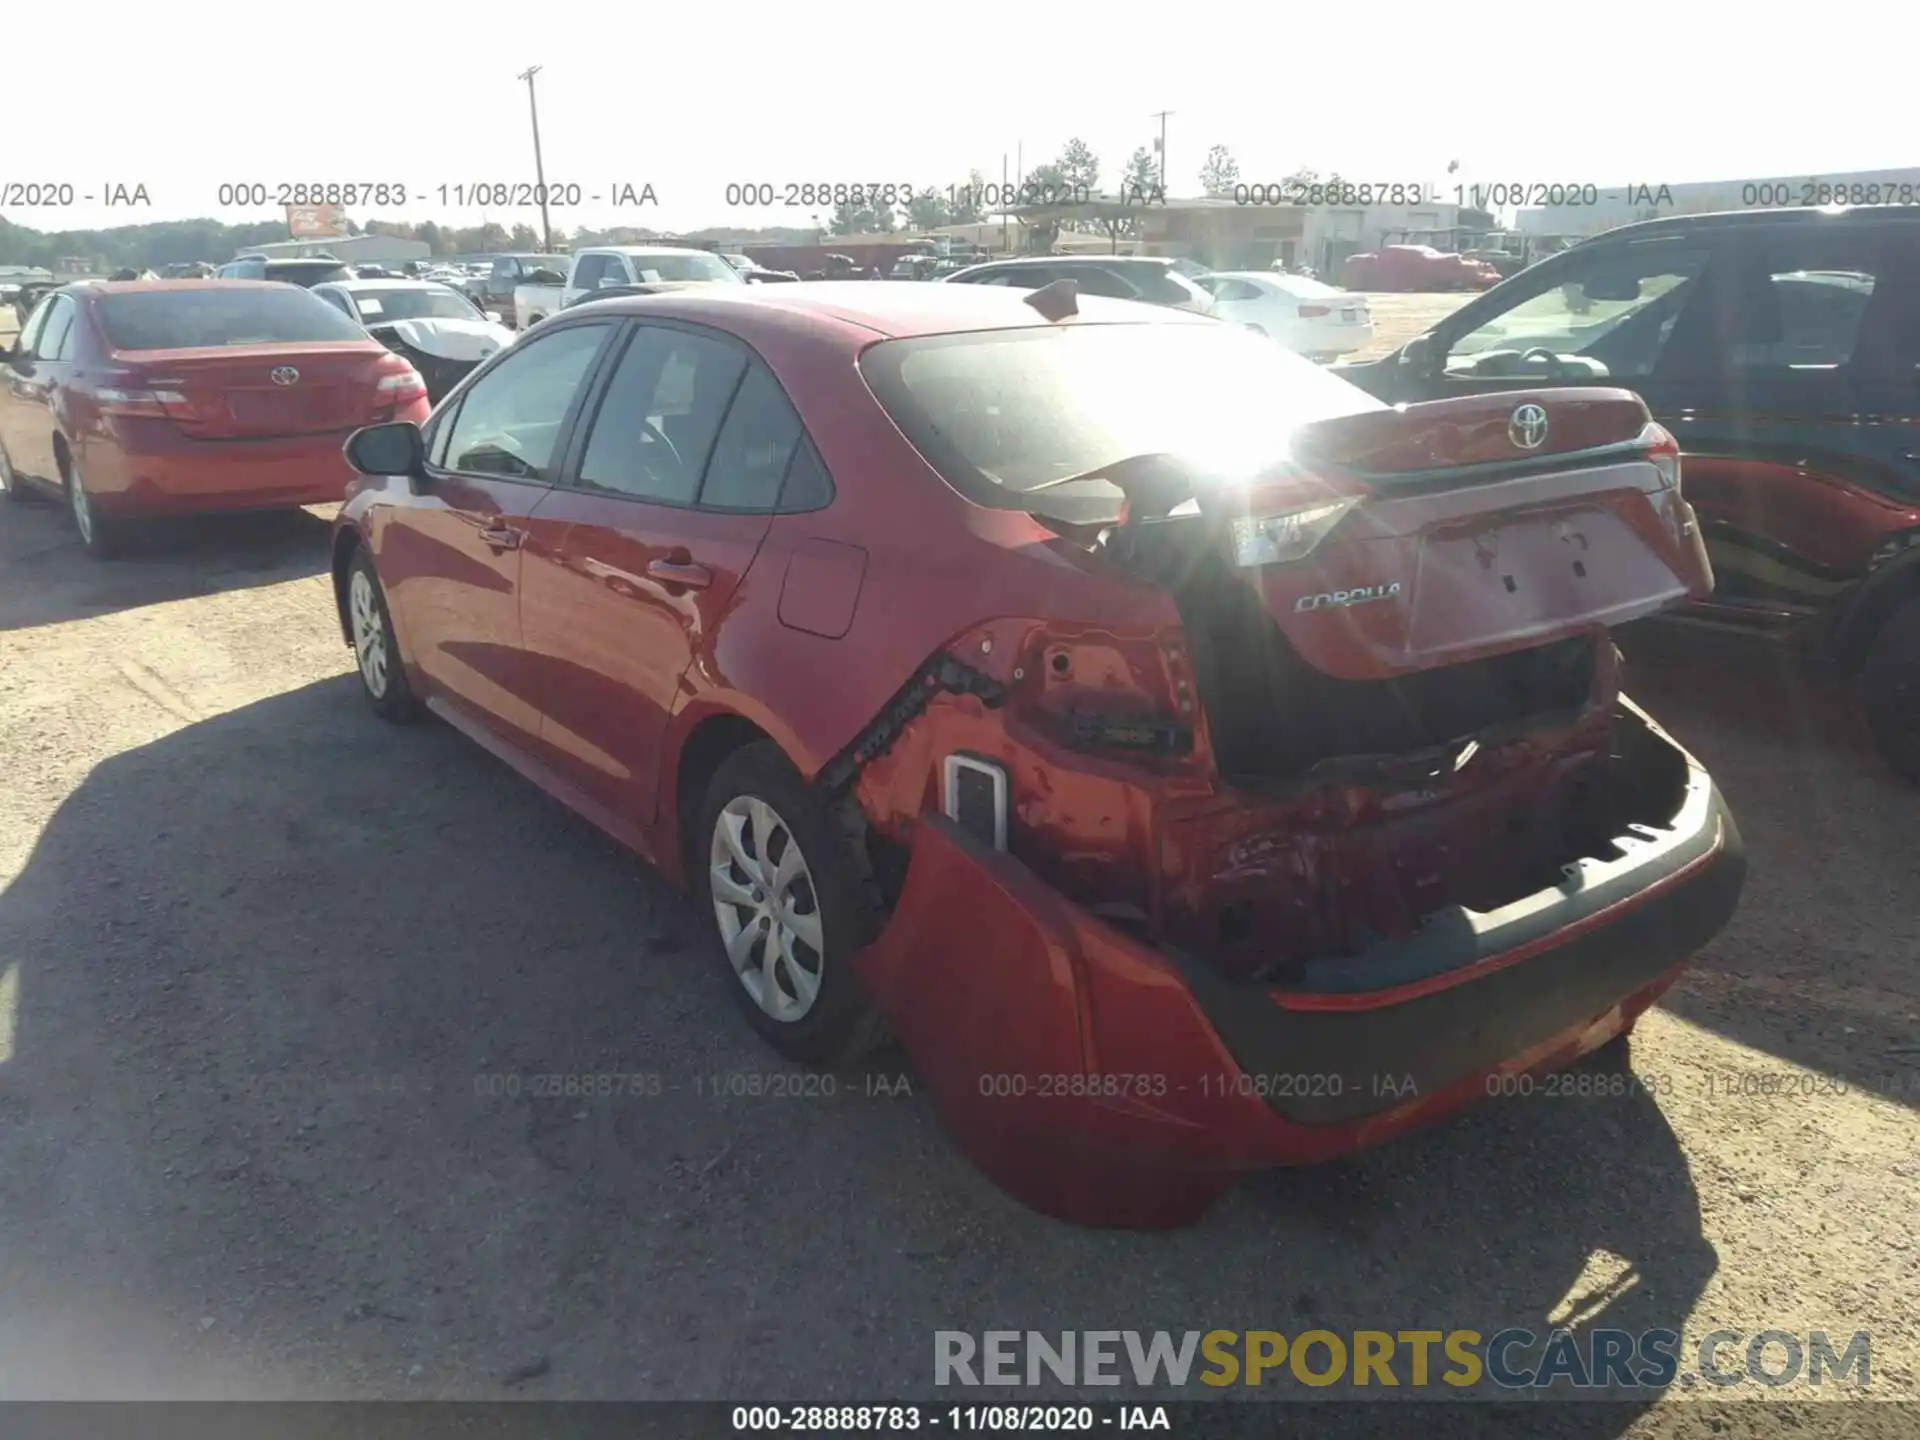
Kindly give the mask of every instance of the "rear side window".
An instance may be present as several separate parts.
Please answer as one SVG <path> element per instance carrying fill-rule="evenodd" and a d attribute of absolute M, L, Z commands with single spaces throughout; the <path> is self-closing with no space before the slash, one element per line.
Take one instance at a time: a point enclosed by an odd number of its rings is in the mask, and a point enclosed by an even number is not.
<path fill-rule="evenodd" d="M 1141 299 L 1140 292 L 1121 275 L 1101 267 L 1087 266 L 1064 267 L 1062 277 L 1075 281 L 1077 292 L 1089 295 L 1130 300 Z"/>
<path fill-rule="evenodd" d="M 56 296 L 34 352 L 38 358 L 54 361 L 66 358 L 72 329 L 76 313 L 76 305 L 68 296 Z"/>
<path fill-rule="evenodd" d="M 751 363 L 739 387 L 708 463 L 698 502 L 705 508 L 770 512 L 775 508 L 790 459 L 802 433 L 801 422 L 777 380 L 764 365 Z"/>
<path fill-rule="evenodd" d="M 678 505 L 692 504 L 729 406 L 747 364 L 745 352 L 736 345 L 690 331 L 649 324 L 636 330 L 602 397 L 584 453 L 579 478 L 583 486 L 633 498 Z"/>
<path fill-rule="evenodd" d="M 1225 302 L 1254 301 L 1262 299 L 1265 292 L 1249 282 L 1221 277 L 1213 277 L 1200 282 L 1217 300 Z"/>
<path fill-rule="evenodd" d="M 96 311 L 108 343 L 118 351 L 138 351 L 262 344 L 362 340 L 366 335 L 350 318 L 307 291 L 291 287 L 255 288 L 212 287 L 173 291 L 150 291 L 102 296 Z"/>
<path fill-rule="evenodd" d="M 1124 274 L 1137 291 L 1140 298 L 1152 303 L 1167 305 L 1179 305 L 1206 298 L 1192 282 L 1170 269 L 1140 265 L 1128 267 Z"/>

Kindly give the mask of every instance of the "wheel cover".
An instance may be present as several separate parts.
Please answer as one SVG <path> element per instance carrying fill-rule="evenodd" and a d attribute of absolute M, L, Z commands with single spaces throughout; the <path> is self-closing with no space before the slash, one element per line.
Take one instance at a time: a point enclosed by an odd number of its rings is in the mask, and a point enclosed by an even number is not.
<path fill-rule="evenodd" d="M 372 581 L 365 571 L 356 569 L 352 575 L 349 588 L 349 616 L 358 667 L 367 690 L 376 700 L 385 698 L 389 676 L 389 664 L 384 623 L 379 600 Z"/>
<path fill-rule="evenodd" d="M 77 528 L 83 540 L 89 543 L 93 543 L 95 526 L 91 505 L 77 467 L 71 467 L 68 488 L 71 508 Z"/>
<path fill-rule="evenodd" d="M 792 829 L 772 806 L 755 796 L 743 795 L 731 799 L 718 815 L 710 842 L 710 890 L 721 941 L 737 978 L 763 1012 L 782 1023 L 796 1023 L 811 1011 L 820 992 L 824 963 L 822 922 L 812 874 Z"/>

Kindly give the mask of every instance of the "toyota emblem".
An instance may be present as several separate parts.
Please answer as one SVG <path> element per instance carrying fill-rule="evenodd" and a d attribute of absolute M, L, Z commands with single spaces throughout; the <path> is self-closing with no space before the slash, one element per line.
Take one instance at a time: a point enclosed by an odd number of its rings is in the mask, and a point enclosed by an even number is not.
<path fill-rule="evenodd" d="M 1544 407 L 1529 402 L 1518 407 L 1511 414 L 1508 427 L 1509 438 L 1517 448 L 1528 450 L 1536 449 L 1544 443 L 1548 430 L 1548 419 Z"/>
<path fill-rule="evenodd" d="M 299 379 L 299 371 L 291 366 L 277 366 L 270 371 L 270 378 L 274 384 L 282 386 L 291 386 L 297 383 Z"/>

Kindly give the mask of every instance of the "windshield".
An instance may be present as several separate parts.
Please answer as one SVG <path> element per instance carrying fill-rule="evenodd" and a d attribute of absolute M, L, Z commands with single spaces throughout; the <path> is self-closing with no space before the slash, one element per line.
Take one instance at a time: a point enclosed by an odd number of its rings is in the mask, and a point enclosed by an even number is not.
<path fill-rule="evenodd" d="M 933 465 L 976 504 L 1026 509 L 1019 496 L 1035 487 L 1145 454 L 1172 454 L 1209 475 L 1242 475 L 1286 456 L 1294 429 L 1307 422 L 1383 408 L 1383 404 L 1328 371 L 1241 328 L 1209 324 L 1068 325 L 887 341 L 866 349 L 858 363 L 887 412 Z M 1114 490 L 1100 480 L 1088 486 Z"/>
<path fill-rule="evenodd" d="M 474 306 L 456 293 L 445 288 L 424 286 L 416 289 L 357 288 L 348 290 L 362 319 L 368 324 L 399 319 L 477 319 L 481 316 Z"/>
<path fill-rule="evenodd" d="M 640 283 L 710 281 L 744 283 L 734 269 L 716 256 L 702 252 L 638 254 L 629 257 Z"/>
<path fill-rule="evenodd" d="M 323 260 L 303 261 L 273 261 L 266 265 L 264 278 L 279 282 L 306 286 L 349 277 L 347 267 L 340 262 Z"/>
<path fill-rule="evenodd" d="M 346 315 L 307 291 L 298 289 L 209 287 L 204 289 L 141 292 L 102 296 L 96 310 L 107 341 L 118 351 L 135 351 L 321 341 L 365 341 L 364 333 Z"/>

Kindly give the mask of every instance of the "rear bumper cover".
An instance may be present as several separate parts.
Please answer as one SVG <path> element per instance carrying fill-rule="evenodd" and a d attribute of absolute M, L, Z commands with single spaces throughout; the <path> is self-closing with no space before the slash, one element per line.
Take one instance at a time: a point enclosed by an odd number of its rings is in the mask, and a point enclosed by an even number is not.
<path fill-rule="evenodd" d="M 1736 825 L 1709 778 L 1688 758 L 1686 788 L 1670 823 L 1629 836 L 1621 859 L 1585 865 L 1561 884 L 1487 915 L 1455 920 L 1320 970 L 1312 990 L 1225 981 L 1200 961 L 1155 949 L 1081 910 L 1012 856 L 989 849 L 937 816 L 921 820 L 902 896 L 886 931 L 854 964 L 912 1055 L 942 1117 L 976 1165 L 1033 1207 L 1080 1223 L 1153 1226 L 1189 1223 L 1241 1171 L 1331 1158 L 1378 1142 L 1485 1095 L 1498 1077 L 1564 1065 L 1625 1031 L 1734 912 L 1746 866 Z"/>

